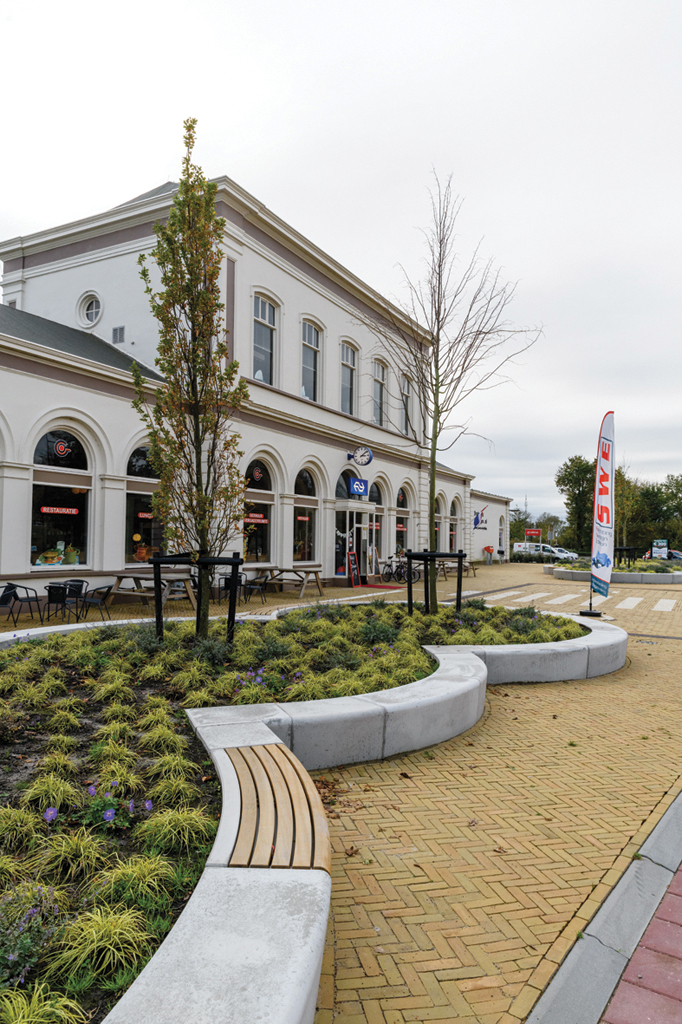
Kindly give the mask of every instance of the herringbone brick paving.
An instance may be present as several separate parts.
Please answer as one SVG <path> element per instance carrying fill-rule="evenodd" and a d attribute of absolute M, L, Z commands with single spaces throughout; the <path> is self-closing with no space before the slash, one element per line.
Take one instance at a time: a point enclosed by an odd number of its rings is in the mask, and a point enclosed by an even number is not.
<path fill-rule="evenodd" d="M 682 641 L 631 639 L 627 667 L 613 675 L 578 682 L 489 688 L 484 717 L 473 730 L 432 750 L 318 774 L 335 783 L 337 795 L 330 822 L 333 847 L 332 913 L 315 1024 L 386 1024 L 465 1020 L 474 1024 L 516 1024 L 525 1018 L 556 967 L 612 887 L 651 828 L 680 789 L 682 682 L 677 666 Z M 533 582 L 532 591 L 570 592 L 579 590 L 538 575 L 536 567 L 507 566 L 482 572 L 470 585 L 485 591 Z M 664 629 L 640 628 L 636 609 L 615 613 L 616 621 L 633 631 L 682 635 L 681 614 L 667 613 Z M 651 619 L 659 587 L 646 587 L 646 620 Z M 619 587 L 618 601 L 643 589 Z M 560 609 L 576 611 L 582 597 Z"/>

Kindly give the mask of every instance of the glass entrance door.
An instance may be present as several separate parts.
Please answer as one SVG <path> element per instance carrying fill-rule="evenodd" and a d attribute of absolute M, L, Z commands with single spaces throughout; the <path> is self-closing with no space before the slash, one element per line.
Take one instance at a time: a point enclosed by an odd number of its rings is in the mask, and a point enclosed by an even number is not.
<path fill-rule="evenodd" d="M 347 552 L 355 552 L 357 556 L 360 575 L 366 579 L 368 558 L 368 526 L 369 514 L 362 511 L 336 511 L 335 550 L 335 576 L 347 576 Z"/>

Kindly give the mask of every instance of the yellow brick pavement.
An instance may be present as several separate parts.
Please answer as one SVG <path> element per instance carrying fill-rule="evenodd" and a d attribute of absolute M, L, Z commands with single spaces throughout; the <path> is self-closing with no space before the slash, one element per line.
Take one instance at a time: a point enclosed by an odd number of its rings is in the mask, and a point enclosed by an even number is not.
<path fill-rule="evenodd" d="M 631 638 L 627 667 L 613 675 L 587 681 L 489 688 L 484 717 L 471 732 L 425 752 L 319 774 L 335 782 L 338 795 L 330 823 L 334 851 L 332 913 L 315 1024 L 395 1024 L 465 1020 L 471 1024 L 515 1024 L 524 1019 L 553 972 L 681 786 L 682 679 L 677 667 L 682 641 Z M 671 587 L 618 587 L 619 592 L 601 607 L 631 632 L 682 636 L 682 593 Z M 541 592 L 560 597 L 586 588 L 544 576 L 536 565 L 483 568 L 467 589 Z M 663 597 L 677 601 L 672 613 L 654 612 L 654 604 Z M 633 609 L 610 609 L 630 595 L 644 599 Z M 576 612 L 586 593 L 552 610 Z M 509 605 L 523 593 L 503 600 Z"/>

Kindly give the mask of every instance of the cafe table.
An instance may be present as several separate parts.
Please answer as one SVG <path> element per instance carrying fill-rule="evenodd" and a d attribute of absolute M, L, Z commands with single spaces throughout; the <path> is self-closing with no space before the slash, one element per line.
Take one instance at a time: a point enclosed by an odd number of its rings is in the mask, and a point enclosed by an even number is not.
<path fill-rule="evenodd" d="M 118 592 L 138 598 L 147 606 L 149 606 L 149 599 L 154 597 L 154 582 L 153 571 L 137 570 L 133 569 L 123 571 L 115 575 L 115 581 L 111 591 L 106 599 L 105 604 L 108 608 L 112 604 L 115 596 Z M 162 589 L 162 607 L 164 607 L 174 582 L 183 582 L 187 596 L 193 608 L 197 608 L 196 599 L 189 572 L 175 571 L 162 571 L 161 575 Z M 134 584 L 134 590 L 127 589 L 121 590 L 121 584 L 127 580 L 132 580 Z"/>

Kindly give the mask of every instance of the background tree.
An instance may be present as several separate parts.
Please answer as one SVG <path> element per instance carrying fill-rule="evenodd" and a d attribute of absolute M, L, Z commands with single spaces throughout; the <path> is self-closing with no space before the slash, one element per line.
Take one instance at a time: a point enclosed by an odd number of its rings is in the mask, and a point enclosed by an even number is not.
<path fill-rule="evenodd" d="M 150 256 L 160 272 L 161 290 L 154 290 L 144 254 L 140 258 L 141 274 L 154 316 L 160 325 L 157 364 L 166 384 L 156 390 L 153 404 L 147 405 L 142 375 L 134 365 L 136 398 L 133 403 L 148 429 L 151 462 L 159 477 L 159 488 L 152 498 L 154 513 L 163 523 L 166 540 L 175 550 L 192 552 L 195 556 L 220 555 L 243 518 L 244 482 L 239 465 L 239 435 L 232 430 L 231 418 L 249 394 L 244 380 L 237 380 L 238 363 L 226 363 L 228 353 L 220 299 L 219 276 L 223 254 L 220 248 L 225 222 L 215 211 L 216 186 L 206 180 L 200 168 L 191 162 L 195 139 L 196 119 L 185 120 L 183 173 L 166 224 L 155 224 L 157 243 Z M 199 596 L 197 612 L 197 637 L 207 637 L 211 571 L 203 566 L 199 571 Z"/>
<path fill-rule="evenodd" d="M 596 460 L 590 461 L 579 455 L 570 458 L 560 466 L 555 477 L 555 484 L 564 498 L 567 511 L 567 521 L 566 540 L 579 551 L 591 551 L 591 544 Z"/>
<path fill-rule="evenodd" d="M 431 223 L 424 232 L 426 247 L 423 278 L 415 282 L 404 272 L 408 300 L 400 305 L 401 317 L 386 307 L 382 317 L 368 315 L 359 317 L 382 343 L 382 349 L 395 372 L 400 391 L 398 402 L 405 432 L 429 450 L 429 550 L 436 550 L 436 453 L 449 450 L 468 428 L 466 423 L 452 421 L 457 408 L 476 391 L 489 389 L 509 379 L 500 374 L 503 366 L 537 341 L 539 330 L 515 327 L 506 317 L 516 286 L 504 282 L 491 261 L 482 261 L 477 248 L 470 260 L 461 264 L 455 248 L 457 219 L 462 201 L 452 193 L 450 177 L 443 187 L 437 175 L 431 197 Z M 431 608 L 437 607 L 435 566 L 429 579 Z M 403 399 L 403 380 L 407 380 L 414 404 Z"/>

